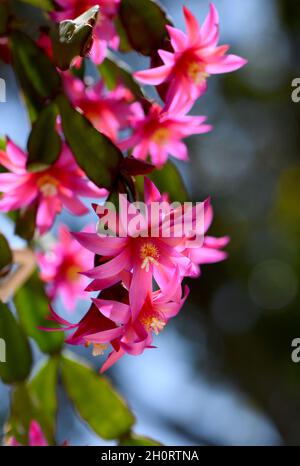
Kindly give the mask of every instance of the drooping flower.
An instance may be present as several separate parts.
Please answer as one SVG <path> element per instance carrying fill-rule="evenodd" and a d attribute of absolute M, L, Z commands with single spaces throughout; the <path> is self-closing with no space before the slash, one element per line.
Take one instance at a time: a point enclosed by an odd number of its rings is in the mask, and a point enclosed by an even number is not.
<path fill-rule="evenodd" d="M 91 252 L 81 246 L 72 236 L 69 230 L 65 225 L 61 225 L 59 229 L 58 240 L 49 252 L 43 253 L 37 253 L 38 264 L 41 272 L 41 279 L 47 283 L 47 292 L 51 300 L 60 297 L 66 309 L 72 311 L 78 299 L 87 297 L 85 290 L 88 279 L 81 274 L 87 267 L 92 267 L 94 256 Z"/>
<path fill-rule="evenodd" d="M 27 158 L 27 154 L 14 144 L 11 140 L 7 140 L 6 151 L 0 151 L 0 165 L 4 166 L 11 173 L 0 173 L 0 190 L 3 194 L 0 198 L 0 211 L 6 212 L 26 207 L 36 202 L 38 205 L 36 222 L 39 233 L 42 234 L 51 228 L 57 214 L 65 207 L 75 215 L 83 215 L 89 211 L 80 200 L 78 196 L 94 198 L 100 198 L 107 194 L 105 190 L 101 190 L 88 180 L 83 172 L 76 163 L 72 154 L 66 145 L 63 146 L 60 156 L 56 163 L 42 171 L 32 173 L 27 171 L 26 166 Z"/>
<path fill-rule="evenodd" d="M 149 155 L 153 164 L 160 168 L 167 160 L 169 154 L 178 159 L 184 160 L 188 160 L 188 151 L 186 146 L 182 141 L 182 139 L 194 134 L 200 134 L 208 132 L 213 128 L 210 125 L 204 124 L 206 117 L 188 116 L 164 111 L 158 104 L 153 104 L 149 112 L 146 116 L 143 109 L 139 102 L 134 105 L 134 111 L 135 115 L 130 120 L 133 130 L 133 134 L 128 138 L 119 144 L 120 148 L 124 150 L 133 148 L 132 155 L 136 158 L 143 160 Z"/>
<path fill-rule="evenodd" d="M 169 86 L 166 98 L 166 108 L 172 111 L 188 108 L 205 92 L 207 85 L 207 78 L 211 75 L 232 72 L 242 67 L 248 62 L 244 59 L 235 55 L 225 55 L 229 48 L 227 45 L 218 46 L 219 38 L 219 17 L 215 6 L 211 3 L 210 11 L 201 27 L 196 19 L 186 7 L 183 8 L 185 18 L 187 34 L 171 26 L 167 26 L 168 31 L 173 49 L 173 53 L 163 50 L 158 51 L 160 57 L 165 65 L 135 73 L 135 77 L 142 83 L 153 85 L 158 85 L 167 82 Z"/>
<path fill-rule="evenodd" d="M 59 8 L 52 14 L 52 18 L 56 21 L 61 21 L 69 19 L 74 19 L 82 14 L 95 5 L 99 5 L 100 9 L 98 17 L 97 23 L 94 29 L 93 45 L 90 54 L 91 57 L 96 64 L 100 64 L 104 59 L 106 55 L 108 46 L 116 51 L 119 46 L 119 38 L 113 21 L 118 11 L 120 0 L 55 0 Z"/>
<path fill-rule="evenodd" d="M 78 324 L 71 324 L 57 315 L 52 308 L 50 319 L 63 326 L 62 330 L 76 330 L 67 340 L 69 344 L 78 345 L 93 346 L 93 356 L 102 355 L 111 344 L 112 350 L 101 369 L 102 373 L 110 367 L 125 354 L 140 355 L 147 348 L 152 348 L 153 333 L 157 335 L 164 329 L 170 319 L 176 316 L 182 307 L 188 295 L 189 290 L 186 286 L 183 297 L 180 285 L 178 288 L 179 274 L 178 268 L 164 291 L 149 292 L 143 306 L 135 319 L 133 321 L 129 301 L 128 293 L 125 286 L 130 283 L 131 275 L 123 276 L 124 280 L 122 288 L 124 293 L 123 300 L 119 301 L 99 298 L 93 300 L 93 304 L 88 312 Z"/>
<path fill-rule="evenodd" d="M 28 446 L 48 446 L 48 443 L 42 431 L 41 427 L 37 421 L 33 420 L 30 423 L 29 427 L 28 438 Z M 12 438 L 8 440 L 7 444 L 10 446 L 22 446 L 13 436 Z"/>
<path fill-rule="evenodd" d="M 188 253 L 190 248 L 196 249 L 197 245 L 191 243 L 184 229 L 174 234 L 176 225 L 182 223 L 182 208 L 175 209 L 168 205 L 168 212 L 152 216 L 153 201 L 160 202 L 165 200 L 151 181 L 145 178 L 145 203 L 148 214 L 144 216 L 129 204 L 126 214 L 127 218 L 139 219 L 131 224 L 126 225 L 126 234 L 116 231 L 116 236 L 101 236 L 96 233 L 81 233 L 75 234 L 75 238 L 85 247 L 96 254 L 101 255 L 101 264 L 89 271 L 85 272 L 86 276 L 94 280 L 88 287 L 89 291 L 101 290 L 109 287 L 118 282 L 121 273 L 126 272 L 133 273 L 129 288 L 129 300 L 133 320 L 137 317 L 147 298 L 148 293 L 152 290 L 153 278 L 162 292 L 174 275 L 174 271 L 178 268 L 180 273 L 178 279 L 177 287 L 179 287 L 184 276 L 194 275 L 195 264 Z M 208 200 L 204 204 L 203 216 L 210 205 Z M 190 223 L 191 231 L 195 221 L 194 216 Z M 139 233 L 137 236 L 135 228 L 139 224 Z M 169 228 L 166 235 L 166 224 Z M 199 236 L 204 232 L 198 231 Z M 191 215 L 195 216 L 196 210 Z M 201 226 L 199 221 L 199 231 Z M 201 248 L 202 244 L 197 247 Z"/>
<path fill-rule="evenodd" d="M 130 105 L 132 101 L 133 97 L 130 91 L 121 85 L 117 86 L 113 91 L 106 91 L 102 80 L 92 86 L 88 87 L 79 79 L 74 77 L 70 74 L 64 74 L 64 81 L 65 89 L 73 104 L 81 109 L 84 114 L 93 124 L 99 131 L 103 133 L 116 143 L 120 130 L 128 126 L 128 120 L 131 114 Z"/>

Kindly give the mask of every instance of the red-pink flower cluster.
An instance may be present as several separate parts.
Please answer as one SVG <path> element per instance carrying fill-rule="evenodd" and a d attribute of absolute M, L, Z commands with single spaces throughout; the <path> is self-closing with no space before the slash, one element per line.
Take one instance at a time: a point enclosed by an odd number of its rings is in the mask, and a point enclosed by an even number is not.
<path fill-rule="evenodd" d="M 188 295 L 188 288 L 181 285 L 184 277 L 198 277 L 200 273 L 200 265 L 208 263 L 212 263 L 224 260 L 227 255 L 222 249 L 229 241 L 228 237 L 221 238 L 205 237 L 203 242 L 194 244 L 190 239 L 196 235 L 206 233 L 212 220 L 212 209 L 208 199 L 204 204 L 204 232 L 197 231 L 198 226 L 195 219 L 196 211 L 192 212 L 191 224 L 196 226 L 188 235 L 182 230 L 181 234 L 172 234 L 181 216 L 181 206 L 175 209 L 170 204 L 167 214 L 158 216 L 156 225 L 150 224 L 152 205 L 156 202 L 167 202 L 165 197 L 161 195 L 153 183 L 145 178 L 145 203 L 148 215 L 143 218 L 149 222 L 143 226 L 144 230 L 139 236 L 134 234 L 120 235 L 120 231 L 115 231 L 113 236 L 103 236 L 97 233 L 78 233 L 73 235 L 81 245 L 100 257 L 100 264 L 84 274 L 93 280 L 86 290 L 93 291 L 101 291 L 100 298 L 92 300 L 93 306 L 84 318 L 77 324 L 72 324 L 62 319 L 52 310 L 52 319 L 62 325 L 65 330 L 76 329 L 73 335 L 67 339 L 68 343 L 78 345 L 94 346 L 93 354 L 100 354 L 111 345 L 112 351 L 101 370 L 104 371 L 125 354 L 139 355 L 147 348 L 151 348 L 153 335 L 161 332 L 170 319 L 178 314 Z M 171 234 L 165 237 L 163 233 L 166 220 L 170 226 Z M 140 219 L 140 213 L 128 205 L 132 215 Z M 149 233 L 155 231 L 155 236 Z"/>
<path fill-rule="evenodd" d="M 116 228 L 111 237 L 85 231 L 74 235 L 73 239 L 66 227 L 61 227 L 57 244 L 47 253 L 38 253 L 37 258 L 50 300 L 60 296 L 67 309 L 72 309 L 77 300 L 88 292 L 98 292 L 98 298 L 93 298 L 91 308 L 79 323 L 71 324 L 52 311 L 51 319 L 59 323 L 62 330 L 75 330 L 66 342 L 76 345 L 93 345 L 93 354 L 98 355 L 111 346 L 111 351 L 101 370 L 104 371 L 125 354 L 137 355 L 153 345 L 153 334 L 159 334 L 171 318 L 177 315 L 186 300 L 189 291 L 182 281 L 187 277 L 199 278 L 201 265 L 223 261 L 227 256 L 223 249 L 229 241 L 228 237 L 216 238 L 207 235 L 213 216 L 209 199 L 204 204 L 203 232 L 196 221 L 196 210 L 192 210 L 191 230 L 175 235 L 163 235 L 166 218 L 174 230 L 182 216 L 181 209 L 170 204 L 166 193 L 161 194 L 153 183 L 145 179 L 144 191 L 146 210 L 150 214 L 154 202 L 165 202 L 169 207 L 168 213 L 159 215 L 155 225 L 158 235 L 152 234 L 151 214 L 144 225 L 148 234 L 136 235 L 129 233 L 124 235 Z M 89 119 L 96 129 L 112 140 L 115 145 L 136 159 L 124 158 L 120 165 L 120 175 L 117 181 L 123 190 L 122 182 L 134 188 L 132 176 L 149 173 L 149 166 L 143 162 L 149 159 L 159 169 L 167 162 L 169 155 L 181 160 L 188 160 L 188 150 L 183 140 L 189 136 L 209 132 L 212 128 L 206 121 L 206 117 L 188 115 L 196 100 L 205 93 L 209 76 L 236 70 L 244 66 L 247 62 L 239 56 L 226 54 L 230 46 L 219 44 L 219 20 L 216 8 L 211 4 L 209 13 L 201 27 L 189 10 L 184 8 L 186 33 L 167 25 L 170 41 L 168 50 L 157 50 L 163 65 L 135 73 L 135 78 L 142 83 L 157 86 L 159 93 L 166 98 L 161 105 L 134 91 L 134 84 L 127 88 L 129 76 L 124 82 L 116 80 L 116 88 L 108 90 L 102 80 L 90 85 L 70 72 L 61 73 L 65 91 L 72 104 Z M 79 167 L 65 142 L 58 160 L 51 166 L 41 171 L 31 172 L 27 169 L 27 155 L 8 139 L 5 151 L 0 151 L 0 163 L 8 172 L 0 173 L 0 211 L 5 212 L 31 206 L 37 207 L 36 227 L 41 235 L 51 228 L 57 214 L 65 207 L 75 215 L 85 214 L 88 210 L 78 197 L 100 198 L 108 194 L 90 182 Z M 94 32 L 94 41 L 90 56 L 95 64 L 101 63 L 106 56 L 108 48 L 119 49 L 119 38 L 114 24 L 121 0 L 56 0 L 56 11 L 50 14 L 55 21 L 76 18 L 94 5 L 100 5 L 100 13 Z M 38 41 L 51 58 L 51 41 L 45 33 Z M 190 241 L 197 235 L 204 237 L 201 243 Z M 102 209 L 96 206 L 95 210 L 102 222 Z"/>
<path fill-rule="evenodd" d="M 97 188 L 86 176 L 76 163 L 74 158 L 68 147 L 64 144 L 57 162 L 48 168 L 37 172 L 29 172 L 26 167 L 27 159 L 27 154 L 18 147 L 12 141 L 8 140 L 6 146 L 6 151 L 0 150 L 0 164 L 11 172 L 9 173 L 0 173 L 0 190 L 3 194 L 0 198 L 0 212 L 7 212 L 27 207 L 36 203 L 37 207 L 37 216 L 36 223 L 39 233 L 43 234 L 51 228 L 57 214 L 65 207 L 74 215 L 83 215 L 88 213 L 88 209 L 78 197 L 100 198 L 108 194 L 105 190 Z"/>
<path fill-rule="evenodd" d="M 37 257 L 41 278 L 47 285 L 46 287 L 47 293 L 51 300 L 60 297 L 65 308 L 71 311 L 74 309 L 76 304 L 79 299 L 87 298 L 87 293 L 84 291 L 88 284 L 88 279 L 79 273 L 82 272 L 93 265 L 94 256 L 91 252 L 84 248 L 73 238 L 68 228 L 64 225 L 59 226 L 58 240 L 48 252 L 38 252 Z"/>

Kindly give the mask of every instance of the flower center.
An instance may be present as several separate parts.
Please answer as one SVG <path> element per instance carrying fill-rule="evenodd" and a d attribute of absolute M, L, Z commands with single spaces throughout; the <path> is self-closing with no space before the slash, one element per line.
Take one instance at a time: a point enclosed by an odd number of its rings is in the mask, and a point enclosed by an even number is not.
<path fill-rule="evenodd" d="M 73 281 L 78 281 L 76 280 L 80 277 L 78 275 L 80 271 L 80 268 L 78 266 L 74 265 L 74 266 L 69 267 L 67 271 L 67 276 L 68 280 Z"/>
<path fill-rule="evenodd" d="M 93 345 L 93 349 L 92 354 L 94 357 L 103 355 L 105 350 L 109 347 L 108 346 L 107 344 L 93 343 L 87 342 L 86 341 L 85 346 L 87 349 L 91 344 Z"/>
<path fill-rule="evenodd" d="M 140 250 L 140 256 L 143 261 L 141 267 L 141 268 L 146 270 L 147 273 L 149 270 L 150 264 L 158 265 L 159 254 L 158 249 L 152 242 L 146 242 L 148 243 L 144 243 Z"/>
<path fill-rule="evenodd" d="M 152 138 L 155 143 L 161 146 L 165 146 L 168 143 L 170 135 L 170 131 L 166 128 L 161 128 L 157 130 L 154 133 Z"/>
<path fill-rule="evenodd" d="M 166 324 L 166 322 L 159 318 L 154 316 L 148 316 L 141 320 L 142 324 L 145 326 L 148 331 L 152 331 L 157 335 L 163 330 Z"/>
<path fill-rule="evenodd" d="M 200 84 L 204 82 L 209 76 L 209 74 L 205 71 L 206 69 L 205 64 L 197 62 L 192 62 L 188 65 L 187 69 L 187 73 L 189 78 L 197 84 Z"/>
<path fill-rule="evenodd" d="M 56 195 L 57 194 L 57 190 L 58 182 L 56 179 L 49 175 L 43 175 L 38 181 L 38 186 L 42 194 L 47 197 L 52 197 Z"/>

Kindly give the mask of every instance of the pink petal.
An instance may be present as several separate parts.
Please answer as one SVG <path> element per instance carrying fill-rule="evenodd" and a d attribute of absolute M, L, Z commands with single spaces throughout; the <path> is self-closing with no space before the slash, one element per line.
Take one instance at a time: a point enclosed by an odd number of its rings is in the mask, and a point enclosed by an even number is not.
<path fill-rule="evenodd" d="M 152 274 L 150 270 L 148 272 L 142 269 L 140 264 L 137 264 L 133 271 L 132 281 L 129 292 L 129 298 L 131 311 L 133 320 L 135 320 L 144 304 L 148 293 L 152 291 Z"/>
<path fill-rule="evenodd" d="M 31 421 L 29 429 L 29 446 L 48 446 L 48 444 L 46 440 L 39 424 L 35 421 Z"/>
<path fill-rule="evenodd" d="M 119 351 L 112 351 L 105 362 L 102 366 L 100 372 L 103 373 L 107 370 L 114 364 L 123 356 L 124 356 L 125 352 L 121 347 Z"/>
<path fill-rule="evenodd" d="M 101 237 L 95 233 L 83 233 L 73 233 L 74 238 L 84 247 L 94 253 L 104 256 L 114 256 L 119 254 L 125 246 L 127 242 L 127 238 L 111 237 L 109 236 L 105 237 Z"/>
<path fill-rule="evenodd" d="M 43 234 L 51 228 L 54 222 L 56 214 L 58 209 L 57 198 L 53 197 L 44 197 L 43 196 L 38 208 L 36 223 L 39 230 L 40 234 Z"/>
<path fill-rule="evenodd" d="M 87 335 L 84 336 L 84 340 L 91 343 L 108 343 L 113 340 L 122 336 L 124 332 L 124 328 L 122 327 L 118 327 L 108 330 L 104 330 L 100 332 Z"/>
<path fill-rule="evenodd" d="M 126 249 L 120 253 L 120 254 L 104 264 L 94 268 L 84 273 L 88 278 L 105 279 L 110 278 L 114 279 L 114 276 L 119 274 L 123 270 L 129 269 L 131 261 L 130 255 L 130 251 Z"/>
<path fill-rule="evenodd" d="M 72 198 L 65 194 L 60 190 L 58 194 L 59 198 L 62 203 L 72 214 L 80 216 L 83 215 L 87 214 L 89 211 L 87 207 L 77 198 L 73 195 Z"/>
<path fill-rule="evenodd" d="M 200 27 L 198 22 L 195 17 L 190 11 L 189 9 L 184 6 L 183 8 L 185 19 L 188 37 L 189 37 L 189 43 L 193 43 L 201 41 L 200 40 Z"/>
<path fill-rule="evenodd" d="M 189 160 L 188 152 L 187 147 L 183 142 L 178 141 L 174 141 L 168 145 L 169 153 L 178 159 L 186 161 Z"/>
<path fill-rule="evenodd" d="M 4 193 L 13 189 L 14 189 L 24 182 L 22 177 L 17 175 L 13 173 L 0 173 L 0 192 Z"/>
<path fill-rule="evenodd" d="M 15 144 L 10 140 L 8 140 L 6 146 L 6 152 L 9 158 L 15 166 L 19 167 L 20 168 L 24 168 L 26 163 L 27 157 L 27 155 Z"/>
<path fill-rule="evenodd" d="M 227 55 L 215 63 L 209 63 L 206 68 L 206 69 L 209 74 L 217 74 L 226 73 L 237 70 L 241 68 L 247 64 L 247 60 L 235 55 Z"/>
<path fill-rule="evenodd" d="M 168 79 L 168 78 L 173 67 L 164 65 L 164 66 L 154 68 L 147 70 L 136 72 L 134 73 L 134 77 L 141 82 L 145 84 L 153 85 L 157 85 L 162 83 L 163 82 Z"/>
<path fill-rule="evenodd" d="M 117 301 L 106 300 L 100 299 L 91 299 L 98 308 L 103 315 L 108 318 L 114 322 L 118 324 L 126 324 L 130 318 L 130 309 L 128 305 Z"/>
<path fill-rule="evenodd" d="M 183 51 L 187 48 L 188 44 L 188 39 L 184 32 L 178 29 L 168 25 L 166 27 L 170 36 L 171 42 L 171 44 L 175 52 L 178 52 Z"/>
<path fill-rule="evenodd" d="M 174 54 L 165 50 L 158 50 L 158 53 L 160 57 L 163 61 L 165 65 L 171 65 L 173 66 L 175 62 L 175 59 Z"/>
<path fill-rule="evenodd" d="M 145 177 L 144 180 L 144 199 L 146 204 L 148 205 L 152 203 L 153 202 L 157 202 L 161 200 L 161 194 L 158 189 L 155 185 L 149 178 Z"/>
<path fill-rule="evenodd" d="M 213 47 L 217 44 L 219 37 L 219 15 L 217 9 L 212 2 L 210 5 L 210 10 L 204 22 L 201 27 L 201 32 L 202 46 L 209 46 Z"/>

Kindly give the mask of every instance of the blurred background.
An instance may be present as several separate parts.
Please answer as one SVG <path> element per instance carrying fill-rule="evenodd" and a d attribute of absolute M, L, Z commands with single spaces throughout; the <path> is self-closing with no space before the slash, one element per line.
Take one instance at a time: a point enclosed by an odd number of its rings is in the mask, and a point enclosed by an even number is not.
<path fill-rule="evenodd" d="M 156 340 L 157 349 L 149 350 L 139 357 L 125 357 L 108 372 L 108 376 L 124 396 L 137 416 L 136 432 L 153 437 L 167 445 L 300 445 L 300 365 L 291 361 L 291 341 L 300 335 L 299 279 L 300 275 L 300 104 L 293 103 L 291 97 L 293 79 L 300 76 L 300 1 L 293 0 L 215 0 L 221 19 L 221 43 L 231 43 L 231 51 L 248 59 L 250 63 L 242 71 L 209 79 L 209 91 L 193 110 L 194 114 L 207 115 L 215 130 L 207 135 L 194 137 L 189 140 L 191 164 L 179 164 L 192 199 L 197 202 L 211 195 L 215 212 L 215 220 L 210 233 L 218 236 L 230 234 L 229 261 L 204 268 L 200 280 L 189 280 L 191 295 L 179 317 L 172 322 Z M 15 81 L 8 67 L 0 64 L 0 76 L 7 81 L 7 103 L 0 105 L 0 134 L 7 134 L 24 148 L 29 129 L 25 111 L 21 106 Z M 102 441 L 81 423 L 62 393 L 58 421 L 58 443 L 68 439 L 72 445 L 101 445 Z M 206 0 L 166 0 L 161 2 L 168 10 L 176 26 L 184 28 L 181 4 L 186 4 L 202 22 L 210 3 Z M 9 392 L 1 383 L 0 422 L 4 422 L 7 412 Z M 63 214 L 55 225 L 62 221 L 77 230 L 90 219 L 86 217 L 75 222 L 71 216 Z M 130 54 L 123 57 L 137 70 L 149 65 L 146 59 Z M 12 226 L 0 216 L 1 230 L 10 235 L 12 245 L 21 246 L 21 242 L 12 235 Z M 82 316 L 86 307 L 79 305 L 77 318 Z M 83 356 L 89 359 L 89 350 L 77 350 Z M 96 369 L 102 361 L 90 359 Z M 43 358 L 36 348 L 36 359 Z"/>

